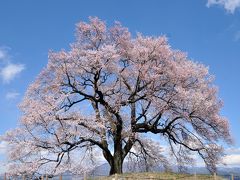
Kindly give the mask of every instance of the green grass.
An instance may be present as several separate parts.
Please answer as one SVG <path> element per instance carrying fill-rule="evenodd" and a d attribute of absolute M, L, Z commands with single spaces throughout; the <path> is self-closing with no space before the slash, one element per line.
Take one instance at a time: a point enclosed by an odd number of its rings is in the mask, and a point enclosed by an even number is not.
<path fill-rule="evenodd" d="M 118 174 L 117 176 L 118 180 L 210 180 L 214 180 L 214 177 L 210 175 L 196 175 L 196 179 L 195 179 L 194 175 L 188 174 L 169 173 L 127 173 L 123 174 Z M 115 179 L 115 175 L 107 177 L 94 178 L 94 180 L 113 180 Z M 217 177 L 217 180 L 223 180 L 223 178 L 219 177 Z"/>

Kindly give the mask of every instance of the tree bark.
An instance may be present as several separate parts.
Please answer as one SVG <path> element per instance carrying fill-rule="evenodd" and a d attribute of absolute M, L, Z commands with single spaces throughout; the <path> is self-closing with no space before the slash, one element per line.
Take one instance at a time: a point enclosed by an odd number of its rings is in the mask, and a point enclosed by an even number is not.
<path fill-rule="evenodd" d="M 103 154 L 105 158 L 110 166 L 109 176 L 110 175 L 112 175 L 118 173 L 116 174 L 120 174 L 124 171 L 122 171 L 123 165 L 123 159 L 121 155 L 122 153 L 120 149 L 119 151 L 114 153 L 114 156 L 111 155 L 103 151 Z"/>
<path fill-rule="evenodd" d="M 112 175 L 118 173 L 116 174 L 120 174 L 124 171 L 122 171 L 123 166 L 123 162 L 122 158 L 118 156 L 114 156 L 113 162 L 110 164 L 110 170 L 109 175 Z"/>

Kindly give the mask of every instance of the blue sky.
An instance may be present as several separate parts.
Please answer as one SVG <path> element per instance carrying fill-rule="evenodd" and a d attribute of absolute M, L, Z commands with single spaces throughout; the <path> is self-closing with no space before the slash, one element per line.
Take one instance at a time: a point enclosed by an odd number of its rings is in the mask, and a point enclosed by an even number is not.
<path fill-rule="evenodd" d="M 219 87 L 219 96 L 224 102 L 224 107 L 221 113 L 228 118 L 231 126 L 231 132 L 235 141 L 234 145 L 229 151 L 231 157 L 238 160 L 235 164 L 240 166 L 240 110 L 239 106 L 240 94 L 240 0 L 187 0 L 183 1 L 175 0 L 153 0 L 149 1 L 145 0 L 123 0 L 119 1 L 113 0 L 91 0 L 85 1 L 73 0 L 69 1 L 65 0 L 43 0 L 39 1 L 25 0 L 18 1 L 8 0 L 2 0 L 0 3 L 0 100 L 0 117 L 1 123 L 0 130 L 0 134 L 4 134 L 6 130 L 16 127 L 19 116 L 19 112 L 17 106 L 21 100 L 29 84 L 34 81 L 35 77 L 47 63 L 47 55 L 49 50 L 57 51 L 63 49 L 69 49 L 69 43 L 74 41 L 75 24 L 80 21 L 87 21 L 89 16 L 97 16 L 106 21 L 110 26 L 115 20 L 119 21 L 125 26 L 134 34 L 139 31 L 145 35 L 166 35 L 172 47 L 187 52 L 191 59 L 201 62 L 210 67 L 210 72 L 216 76 L 215 84 Z M 0 143 L 0 155 L 4 157 L 4 152 L 1 148 L 4 145 Z"/>

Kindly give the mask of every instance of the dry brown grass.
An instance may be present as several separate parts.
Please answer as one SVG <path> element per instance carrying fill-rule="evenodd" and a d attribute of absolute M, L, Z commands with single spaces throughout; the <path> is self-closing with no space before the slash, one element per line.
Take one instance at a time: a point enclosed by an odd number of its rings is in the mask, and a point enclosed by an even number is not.
<path fill-rule="evenodd" d="M 214 177 L 210 175 L 196 175 L 196 178 L 194 175 L 188 174 L 169 173 L 124 173 L 126 174 L 117 175 L 117 179 L 120 180 L 214 180 Z M 115 175 L 107 177 L 93 178 L 96 180 L 115 180 Z M 223 180 L 223 178 L 219 177 L 217 177 L 217 180 Z"/>

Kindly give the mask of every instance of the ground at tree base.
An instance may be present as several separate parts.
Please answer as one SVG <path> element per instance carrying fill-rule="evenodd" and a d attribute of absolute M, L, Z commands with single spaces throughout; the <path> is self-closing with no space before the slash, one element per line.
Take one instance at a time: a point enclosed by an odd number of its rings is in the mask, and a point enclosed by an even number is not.
<path fill-rule="evenodd" d="M 202 174 L 194 176 L 195 175 L 190 174 L 186 174 L 170 173 L 125 173 L 123 174 L 118 174 L 117 177 L 118 180 L 179 180 L 214 180 L 214 176 L 210 175 L 202 175 Z M 105 177 L 93 178 L 96 180 L 115 180 L 116 175 L 111 175 L 113 176 Z M 216 180 L 224 180 L 224 178 L 218 176 L 217 175 Z M 88 180 L 90 180 L 89 178 Z"/>

